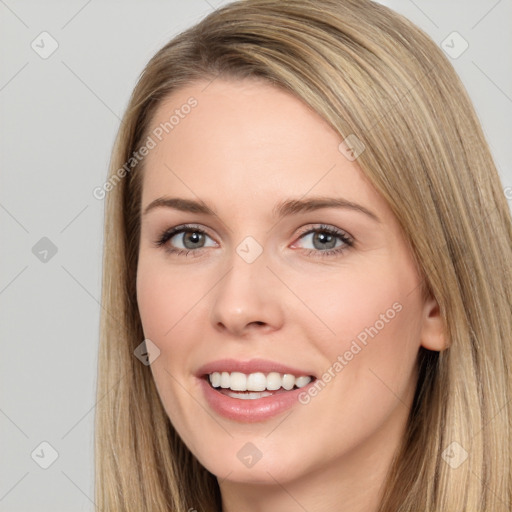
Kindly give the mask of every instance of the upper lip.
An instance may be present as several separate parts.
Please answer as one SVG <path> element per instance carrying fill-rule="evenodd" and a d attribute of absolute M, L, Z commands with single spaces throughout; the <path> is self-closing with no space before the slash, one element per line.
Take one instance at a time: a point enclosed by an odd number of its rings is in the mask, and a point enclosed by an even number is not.
<path fill-rule="evenodd" d="M 247 374 L 255 373 L 259 372 L 267 374 L 271 372 L 277 372 L 283 374 L 291 374 L 296 377 L 303 376 L 309 376 L 314 377 L 313 373 L 308 370 L 303 370 L 274 361 L 261 359 L 253 359 L 246 361 L 231 359 L 223 359 L 207 363 L 200 367 L 196 373 L 196 377 L 203 377 L 214 372 L 239 372 Z"/>

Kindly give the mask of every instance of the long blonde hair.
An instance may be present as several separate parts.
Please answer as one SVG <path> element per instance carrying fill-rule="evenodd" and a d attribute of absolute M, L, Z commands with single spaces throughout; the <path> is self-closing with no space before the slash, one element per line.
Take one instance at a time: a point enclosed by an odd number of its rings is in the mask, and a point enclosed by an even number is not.
<path fill-rule="evenodd" d="M 221 511 L 221 501 L 217 479 L 199 464 L 173 429 L 158 396 L 150 371 L 133 354 L 144 338 L 137 306 L 135 287 L 138 249 L 142 161 L 128 170 L 125 165 L 146 140 L 154 112 L 168 94 L 198 79 L 258 77 L 286 90 L 310 106 L 344 138 L 353 135 L 365 146 L 357 161 L 369 180 L 388 202 L 401 225 L 424 278 L 424 289 L 436 298 L 445 324 L 449 348 L 441 353 L 419 349 L 419 378 L 405 436 L 388 474 L 379 512 L 477 512 L 503 512 L 512 510 L 511 442 L 512 356 L 512 220 L 496 168 L 470 100 L 450 63 L 430 38 L 404 18 L 369 0 L 245 0 L 226 5 L 170 41 L 147 64 L 134 90 L 122 122 L 112 156 L 106 197 L 101 332 L 98 369 L 95 446 L 96 466 L 96 504 L 102 511 Z"/>

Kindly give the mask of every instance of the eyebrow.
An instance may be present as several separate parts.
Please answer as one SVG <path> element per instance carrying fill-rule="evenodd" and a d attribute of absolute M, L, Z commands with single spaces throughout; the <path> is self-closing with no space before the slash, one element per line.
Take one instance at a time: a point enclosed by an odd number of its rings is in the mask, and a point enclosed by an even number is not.
<path fill-rule="evenodd" d="M 320 196 L 306 199 L 289 199 L 276 204 L 272 211 L 273 215 L 279 219 L 296 214 L 304 213 L 314 211 L 325 208 L 336 208 L 353 210 L 362 213 L 366 215 L 376 222 L 381 222 L 377 215 L 365 207 L 356 203 L 340 198 L 335 198 Z M 162 207 L 175 209 L 184 212 L 195 213 L 215 216 L 218 214 L 204 202 L 200 200 L 194 200 L 182 198 L 160 197 L 151 202 L 144 210 L 143 215 L 145 215 L 153 209 Z"/>

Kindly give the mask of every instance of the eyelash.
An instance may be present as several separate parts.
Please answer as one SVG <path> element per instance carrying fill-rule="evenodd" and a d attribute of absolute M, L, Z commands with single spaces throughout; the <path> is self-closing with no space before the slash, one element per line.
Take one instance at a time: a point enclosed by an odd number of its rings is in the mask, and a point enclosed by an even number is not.
<path fill-rule="evenodd" d="M 312 249 L 305 249 L 306 255 L 316 257 L 325 257 L 337 255 L 354 246 L 354 240 L 345 232 L 327 225 L 320 225 L 319 227 L 308 229 L 299 234 L 299 238 L 312 233 L 327 233 L 340 239 L 344 245 L 335 249 L 329 249 L 324 251 Z M 208 233 L 198 226 L 188 224 L 175 227 L 164 231 L 154 243 L 158 247 L 163 247 L 172 238 L 178 234 L 191 232 L 203 234 L 209 237 Z M 198 253 L 203 248 L 193 249 L 179 249 L 166 246 L 165 250 L 169 253 L 179 256 L 187 256 L 191 253 Z M 192 257 L 197 257 L 197 254 Z"/>

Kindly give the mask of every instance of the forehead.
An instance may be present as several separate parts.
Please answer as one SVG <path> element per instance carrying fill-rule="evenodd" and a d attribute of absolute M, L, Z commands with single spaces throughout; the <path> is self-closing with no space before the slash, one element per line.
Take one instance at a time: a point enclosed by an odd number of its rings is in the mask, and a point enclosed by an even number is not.
<path fill-rule="evenodd" d="M 166 98 L 158 108 L 152 123 L 153 128 L 167 128 L 169 133 L 162 134 L 165 140 L 158 146 L 179 151 L 182 142 L 201 146 L 202 152 L 212 151 L 212 147 L 230 150 L 230 159 L 243 154 L 262 155 L 272 152 L 274 156 L 278 153 L 297 153 L 299 143 L 302 151 L 318 155 L 313 146 L 322 140 L 323 151 L 331 144 L 335 150 L 339 142 L 337 134 L 323 119 L 304 103 L 290 93 L 259 79 L 229 80 L 217 78 L 211 82 L 195 82 L 176 91 Z M 192 102 L 195 107 L 187 107 Z M 302 145 L 306 140 L 310 143 Z"/>
<path fill-rule="evenodd" d="M 231 203 L 249 204 L 253 201 L 262 207 L 271 199 L 272 204 L 286 197 L 301 197 L 308 194 L 338 196 L 375 203 L 382 200 L 366 179 L 356 162 L 348 160 L 339 149 L 342 138 L 328 123 L 304 103 L 288 92 L 260 80 L 229 80 L 217 78 L 211 82 L 195 82 L 176 91 L 163 101 L 152 119 L 150 131 L 156 145 L 145 158 L 143 185 L 143 205 L 160 195 L 171 193 L 188 197 L 199 197 L 210 203 L 223 198 Z"/>

